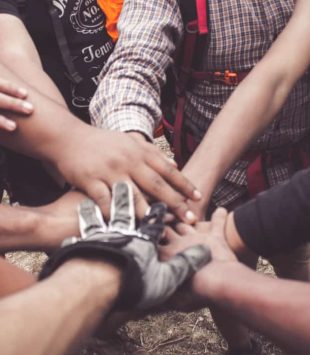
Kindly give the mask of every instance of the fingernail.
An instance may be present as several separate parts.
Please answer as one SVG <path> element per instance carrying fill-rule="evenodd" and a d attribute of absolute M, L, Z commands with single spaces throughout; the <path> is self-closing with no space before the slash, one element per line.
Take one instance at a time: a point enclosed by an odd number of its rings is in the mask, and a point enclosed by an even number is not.
<path fill-rule="evenodd" d="M 7 129 L 12 130 L 12 131 L 15 130 L 16 126 L 16 123 L 14 121 L 8 120 L 7 119 L 6 124 Z"/>
<path fill-rule="evenodd" d="M 197 217 L 196 216 L 192 211 L 188 210 L 185 215 L 186 219 L 190 222 L 192 222 L 196 221 Z"/>
<path fill-rule="evenodd" d="M 21 95 L 23 97 L 27 96 L 28 94 L 27 90 L 23 88 L 19 88 L 18 91 L 19 95 Z"/>
<path fill-rule="evenodd" d="M 30 103 L 26 101 L 22 103 L 23 108 L 28 112 L 32 112 L 33 109 L 33 105 Z"/>
<path fill-rule="evenodd" d="M 175 160 L 171 158 L 168 158 L 169 162 L 176 167 L 177 167 L 177 164 Z"/>
<path fill-rule="evenodd" d="M 196 200 L 200 200 L 202 197 L 202 193 L 198 190 L 196 189 L 195 191 L 194 189 L 193 196 Z"/>

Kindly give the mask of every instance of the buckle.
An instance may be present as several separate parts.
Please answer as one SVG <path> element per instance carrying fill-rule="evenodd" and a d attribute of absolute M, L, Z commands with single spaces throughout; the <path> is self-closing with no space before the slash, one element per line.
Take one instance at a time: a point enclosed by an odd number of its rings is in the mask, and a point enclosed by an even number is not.
<path fill-rule="evenodd" d="M 222 82 L 226 85 L 230 86 L 234 86 L 238 85 L 239 81 L 238 79 L 238 75 L 236 72 L 232 72 L 228 70 L 225 70 L 225 72 L 215 72 L 213 73 L 213 77 L 214 81 L 217 81 Z"/>

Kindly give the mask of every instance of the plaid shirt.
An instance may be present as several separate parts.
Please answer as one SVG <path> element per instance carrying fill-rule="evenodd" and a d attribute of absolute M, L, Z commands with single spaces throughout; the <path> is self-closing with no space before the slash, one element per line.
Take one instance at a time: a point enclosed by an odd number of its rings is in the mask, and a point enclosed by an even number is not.
<path fill-rule="evenodd" d="M 103 71 L 100 78 L 101 82 L 90 108 L 93 120 L 96 125 L 107 129 L 125 131 L 133 130 L 142 132 L 151 138 L 155 127 L 161 116 L 160 103 L 160 88 L 165 80 L 165 71 L 172 60 L 173 53 L 182 36 L 183 26 L 178 6 L 176 0 L 125 0 L 124 7 L 118 24 L 120 36 L 115 49 Z M 229 69 L 236 71 L 248 71 L 261 59 L 277 36 L 284 28 L 292 13 L 295 0 L 208 0 L 209 12 L 210 43 L 203 59 L 203 69 L 208 71 Z M 302 140 L 310 130 L 310 77 L 307 73 L 295 87 L 282 110 L 273 122 L 271 126 L 253 145 L 253 149 L 270 150 Z M 185 126 L 198 140 L 202 138 L 215 117 L 229 97 L 234 88 L 218 84 L 212 85 L 205 81 L 195 83 L 187 93 L 187 101 L 185 111 Z M 229 172 L 225 178 L 227 183 L 219 186 L 214 195 L 214 203 L 218 205 L 226 205 L 244 194 L 246 183 L 246 168 L 249 161 L 239 161 Z M 267 175 L 271 186 L 287 179 L 292 173 L 292 168 L 288 162 L 282 163 L 267 168 Z"/>

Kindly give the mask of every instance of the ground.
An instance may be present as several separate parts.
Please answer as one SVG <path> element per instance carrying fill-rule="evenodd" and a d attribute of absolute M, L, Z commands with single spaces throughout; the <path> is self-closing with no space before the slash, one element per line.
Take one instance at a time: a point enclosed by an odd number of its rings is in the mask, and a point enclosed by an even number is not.
<path fill-rule="evenodd" d="M 108 340 L 102 340 L 94 338 L 87 340 L 76 355 L 142 355 L 146 354 L 159 355 L 192 355 L 209 354 L 217 355 L 224 354 L 227 349 L 227 345 L 218 332 L 207 308 L 196 312 L 190 313 L 170 312 L 162 315 L 148 316 L 142 320 L 136 321 L 132 321 L 120 328 L 115 337 Z M 46 259 L 46 255 L 42 253 L 33 253 L 20 252 L 6 254 L 9 260 L 23 268 L 34 273 L 38 273 L 42 264 Z M 263 337 L 256 334 L 252 334 L 261 342 L 263 349 L 263 354 L 268 355 L 278 355 L 283 354 L 280 349 Z M 259 271 L 264 273 L 271 277 L 274 277 L 273 269 L 267 261 L 261 259 L 259 263 Z M 157 144 L 169 155 L 169 149 L 164 139 L 158 139 Z"/>

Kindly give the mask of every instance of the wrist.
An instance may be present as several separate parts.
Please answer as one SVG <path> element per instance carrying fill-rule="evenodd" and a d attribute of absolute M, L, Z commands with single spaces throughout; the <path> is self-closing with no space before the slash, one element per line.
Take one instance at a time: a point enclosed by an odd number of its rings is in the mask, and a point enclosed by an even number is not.
<path fill-rule="evenodd" d="M 85 141 L 89 139 L 92 135 L 95 128 L 83 122 L 76 118 L 73 118 L 64 126 L 62 130 L 53 141 L 50 145 L 50 149 L 48 153 L 43 158 L 54 167 L 55 167 L 56 171 L 61 173 L 61 176 L 64 176 L 63 172 L 68 164 L 72 159 L 72 152 L 75 152 L 81 145 L 81 144 L 85 145 Z M 70 135 L 70 139 L 68 139 L 68 134 Z"/>
<path fill-rule="evenodd" d="M 207 172 L 201 170 L 197 165 L 193 165 L 190 160 L 185 166 L 182 170 L 182 172 L 186 178 L 188 178 L 196 187 L 201 193 L 202 197 L 199 201 L 200 205 L 205 207 L 208 206 L 216 184 L 216 181 L 214 177 L 209 175 Z"/>
<path fill-rule="evenodd" d="M 230 281 L 227 281 L 230 279 L 231 275 L 235 275 L 238 270 L 242 265 L 237 261 L 212 261 L 212 262 L 197 272 L 193 278 L 192 283 L 192 289 L 196 297 L 201 300 L 202 303 L 206 304 L 210 302 L 216 304 L 218 299 L 224 298 L 225 296 L 227 285 Z"/>
<path fill-rule="evenodd" d="M 20 206 L 14 207 L 7 207 L 10 209 L 7 221 L 8 221 L 8 224 L 2 223 L 2 233 L 7 235 L 16 236 L 31 237 L 32 239 L 36 239 L 37 232 L 39 227 L 42 222 L 41 214 L 34 209 L 28 207 Z M 9 218 L 12 213 L 15 218 Z"/>
<path fill-rule="evenodd" d="M 94 294 L 98 294 L 98 302 L 104 301 L 104 304 L 109 299 L 114 302 L 120 292 L 122 275 L 121 268 L 111 263 L 104 260 L 95 259 L 73 258 L 67 261 L 56 270 L 54 275 L 58 277 L 64 277 L 67 279 L 69 275 L 73 282 L 83 285 L 84 289 L 94 290 Z"/>
<path fill-rule="evenodd" d="M 137 131 L 128 131 L 127 134 L 139 142 L 147 142 L 149 141 L 147 137 L 141 132 Z"/>
<path fill-rule="evenodd" d="M 240 237 L 235 225 L 234 220 L 234 213 L 230 212 L 228 216 L 225 228 L 225 234 L 227 242 L 228 245 L 233 252 L 237 255 L 239 255 L 245 252 L 247 248 Z"/>

